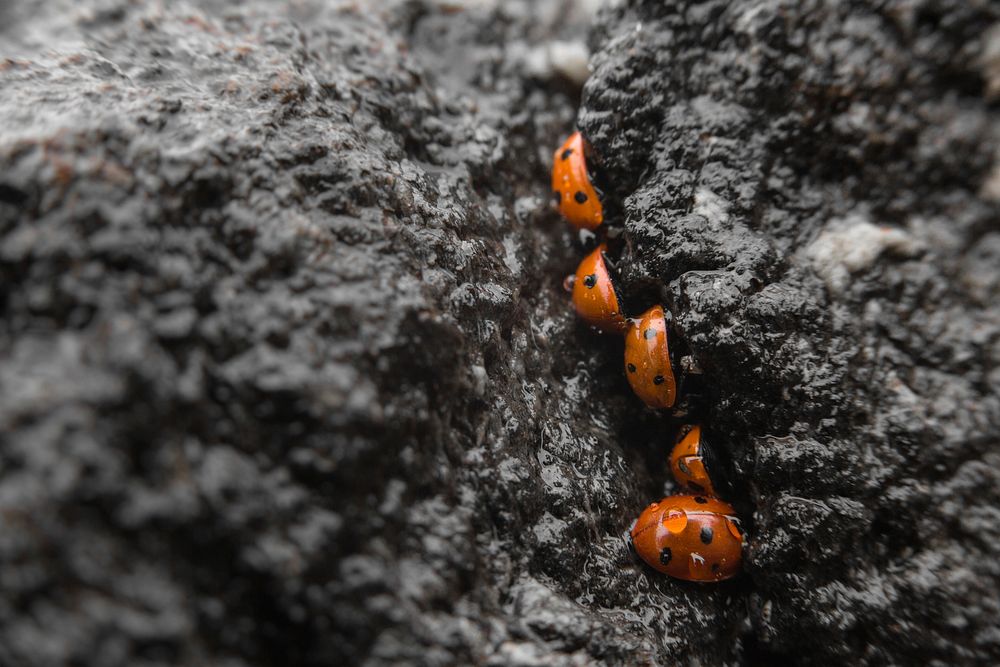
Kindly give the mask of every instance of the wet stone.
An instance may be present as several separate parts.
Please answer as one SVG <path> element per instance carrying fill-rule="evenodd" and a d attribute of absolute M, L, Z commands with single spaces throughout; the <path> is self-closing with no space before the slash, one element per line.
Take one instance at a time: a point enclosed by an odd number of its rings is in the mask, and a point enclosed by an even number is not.
<path fill-rule="evenodd" d="M 0 5 L 0 177 L 0 663 L 16 665 L 639 664 L 1000 665 L 999 563 L 1000 303 L 996 222 L 1000 216 L 995 2 L 884 3 L 625 0 L 590 16 L 585 2 L 329 2 L 161 3 L 43 0 Z M 624 537 L 642 509 L 668 488 L 667 457 L 678 423 L 628 397 L 619 340 L 600 340 L 579 326 L 561 282 L 585 254 L 577 235 L 548 203 L 552 154 L 577 123 L 593 147 L 624 313 L 637 314 L 660 302 L 671 311 L 671 350 L 689 354 L 704 373 L 686 384 L 691 413 L 711 424 L 716 460 L 746 531 L 745 572 L 732 583 L 691 588 L 634 564 Z M 544 56 L 586 36 L 592 73 L 581 90 Z"/>
<path fill-rule="evenodd" d="M 735 646 L 722 654 L 699 653 L 697 659 L 712 664 L 992 664 L 1000 662 L 1000 616 L 992 612 L 1000 595 L 1000 572 L 982 565 L 1000 559 L 1000 540 L 979 538 L 1000 533 L 1000 478 L 995 469 L 1000 453 L 1000 400 L 993 371 L 1000 332 L 999 264 L 985 268 L 981 257 L 992 257 L 1000 211 L 998 73 L 984 54 L 997 39 L 1000 5 L 952 0 L 936 4 L 818 2 L 807 7 L 753 1 L 688 3 L 633 0 L 607 7 L 592 36 L 595 53 L 577 124 L 600 159 L 607 199 L 621 203 L 622 245 L 629 249 L 616 281 L 627 310 L 647 308 L 651 295 L 662 294 L 684 346 L 705 373 L 697 378 L 716 453 L 712 468 L 732 481 L 731 499 L 747 530 L 749 657 Z M 714 620 L 739 633 L 739 621 L 720 612 Z M 948 586 L 926 586 L 927 569 Z M 838 53 L 831 69 L 827 47 Z"/>

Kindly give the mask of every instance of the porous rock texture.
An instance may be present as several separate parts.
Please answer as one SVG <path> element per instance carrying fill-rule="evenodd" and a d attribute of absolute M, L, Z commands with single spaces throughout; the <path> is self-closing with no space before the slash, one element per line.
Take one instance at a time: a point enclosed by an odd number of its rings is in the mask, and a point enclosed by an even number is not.
<path fill-rule="evenodd" d="M 21 665 L 640 664 L 996 664 L 1000 651 L 1000 10 L 976 0 L 625 2 L 600 10 L 574 2 L 158 2 L 48 0 L 0 5 L 0 406 L 0 663 Z M 663 300 L 698 367 L 708 436 L 750 536 L 743 577 L 713 586 L 673 581 L 643 567 L 627 547 L 627 530 L 644 505 L 672 489 L 664 459 L 678 420 L 641 408 L 622 374 L 621 341 L 595 335 L 574 319 L 561 284 L 584 250 L 547 203 L 548 160 L 576 119 L 590 140 L 619 241 L 618 280 L 630 314 Z M 593 73 L 580 90 L 580 55 L 587 37 Z"/>

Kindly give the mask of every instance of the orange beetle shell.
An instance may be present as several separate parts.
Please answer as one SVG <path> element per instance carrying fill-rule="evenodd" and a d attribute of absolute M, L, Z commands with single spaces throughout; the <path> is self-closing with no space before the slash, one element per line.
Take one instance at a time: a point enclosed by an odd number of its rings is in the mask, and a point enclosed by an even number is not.
<path fill-rule="evenodd" d="M 678 439 L 670 455 L 670 465 L 672 473 L 679 484 L 688 488 L 695 492 L 713 496 L 717 495 L 708 473 L 702 450 L 701 433 L 701 425 L 694 425 Z"/>
<path fill-rule="evenodd" d="M 648 506 L 639 517 L 631 531 L 632 542 L 639 556 L 654 569 L 680 579 L 699 582 L 713 582 L 731 578 L 737 574 L 741 568 L 743 536 L 732 506 L 718 499 L 702 496 L 674 495 Z"/>
<path fill-rule="evenodd" d="M 625 370 L 630 384 L 635 394 L 650 407 L 659 408 L 670 408 L 675 404 L 677 389 L 668 347 L 666 324 L 663 308 L 658 305 L 646 310 L 638 324 L 631 327 L 626 335 L 625 350 Z"/>
<path fill-rule="evenodd" d="M 572 298 L 575 307 L 580 317 L 593 326 L 609 333 L 623 333 L 628 325 L 621 312 L 619 301 L 604 258 L 605 244 L 601 245 L 585 257 L 578 267 L 573 285 Z"/>
<path fill-rule="evenodd" d="M 591 182 L 586 167 L 585 144 L 581 132 L 574 132 L 554 154 L 551 186 L 561 214 L 572 224 L 579 229 L 595 230 L 604 222 L 603 207 Z"/>

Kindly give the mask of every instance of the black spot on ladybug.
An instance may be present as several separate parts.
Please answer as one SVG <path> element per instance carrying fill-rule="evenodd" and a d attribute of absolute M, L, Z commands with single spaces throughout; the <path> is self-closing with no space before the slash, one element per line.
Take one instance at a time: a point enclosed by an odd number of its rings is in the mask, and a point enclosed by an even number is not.
<path fill-rule="evenodd" d="M 701 541 L 705 544 L 711 544 L 714 536 L 713 530 L 709 526 L 701 527 L 700 536 Z"/>
<path fill-rule="evenodd" d="M 696 503 L 701 504 L 705 504 L 709 501 L 707 499 L 701 496 L 696 496 L 694 499 Z"/>
<path fill-rule="evenodd" d="M 561 192 L 557 191 L 553 191 L 553 199 L 556 205 L 560 205 L 561 203 Z"/>
<path fill-rule="evenodd" d="M 573 149 L 567 148 L 562 152 L 561 156 L 561 160 L 567 160 L 573 152 Z"/>
<path fill-rule="evenodd" d="M 669 564 L 672 558 L 672 553 L 670 547 L 664 547 L 660 553 L 659 559 L 661 564 L 665 565 Z"/>
<path fill-rule="evenodd" d="M 648 340 L 653 338 L 656 336 L 656 332 L 654 329 L 650 328 L 644 331 L 644 337 Z"/>
<path fill-rule="evenodd" d="M 715 573 L 719 572 L 720 568 L 720 564 L 718 563 L 713 563 L 711 567 L 713 573 Z"/>
<path fill-rule="evenodd" d="M 628 372 L 633 373 L 635 373 L 637 369 L 635 365 L 631 363 L 630 362 L 627 366 Z"/>
<path fill-rule="evenodd" d="M 588 198 L 586 194 L 581 191 L 577 191 L 574 196 L 575 201 L 579 204 L 582 204 L 586 202 Z"/>
<path fill-rule="evenodd" d="M 655 385 L 659 385 L 663 383 L 664 382 L 664 378 L 662 375 L 658 375 L 654 377 L 653 381 Z"/>
<path fill-rule="evenodd" d="M 596 274 L 588 274 L 584 279 L 584 284 L 588 289 L 592 288 L 596 285 L 597 279 Z"/>

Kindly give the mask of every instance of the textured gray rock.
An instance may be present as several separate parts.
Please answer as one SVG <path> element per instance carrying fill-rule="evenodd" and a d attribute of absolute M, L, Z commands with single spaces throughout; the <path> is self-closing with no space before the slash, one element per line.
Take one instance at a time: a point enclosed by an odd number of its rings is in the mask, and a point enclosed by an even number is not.
<path fill-rule="evenodd" d="M 992 664 L 1000 660 L 1000 310 L 1000 140 L 996 57 L 1000 12 L 986 2 L 631 2 L 591 15 L 585 3 L 154 3 L 49 1 L 0 9 L 0 192 L 0 664 L 232 664 Z M 547 204 L 549 153 L 573 125 L 578 122 L 593 143 L 612 217 L 624 228 L 616 248 L 622 291 L 633 314 L 662 299 L 704 374 L 698 402 L 750 534 L 746 576 L 717 586 L 686 585 L 651 573 L 627 550 L 626 529 L 645 504 L 671 488 L 663 458 L 676 421 L 640 408 L 622 374 L 620 342 L 594 335 L 575 321 L 561 286 L 582 248 Z M 588 35 L 593 73 L 579 93 L 581 41 Z"/>
<path fill-rule="evenodd" d="M 998 297 L 1000 209 L 989 185 L 996 177 L 1000 121 L 995 102 L 996 72 L 983 67 L 1000 14 L 995 3 L 664 3 L 650 0 L 607 12 L 594 38 L 596 68 L 585 89 L 581 118 L 622 208 L 626 234 L 623 289 L 639 295 L 660 287 L 684 339 L 704 369 L 710 426 L 730 465 L 739 507 L 753 518 L 747 596 L 753 649 L 769 664 L 780 657 L 799 664 L 994 664 L 1000 657 L 998 525 L 1000 426 Z"/>

